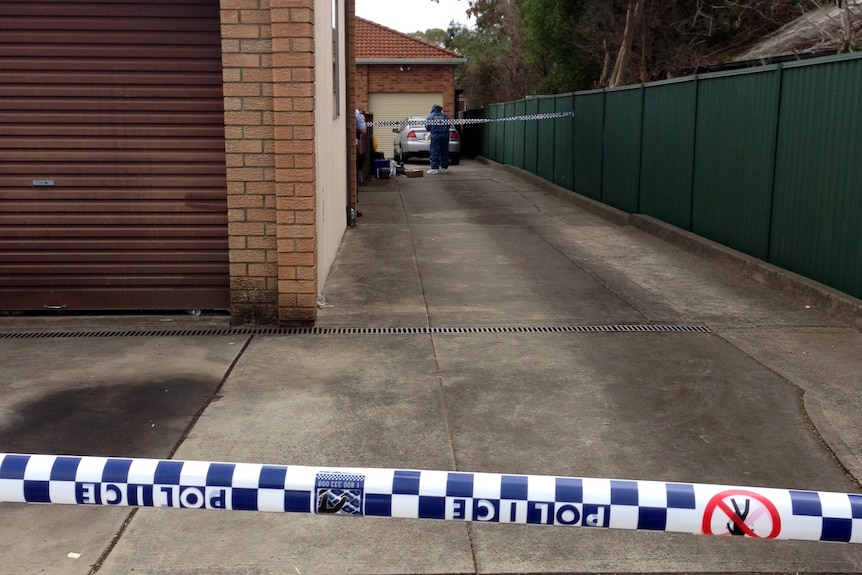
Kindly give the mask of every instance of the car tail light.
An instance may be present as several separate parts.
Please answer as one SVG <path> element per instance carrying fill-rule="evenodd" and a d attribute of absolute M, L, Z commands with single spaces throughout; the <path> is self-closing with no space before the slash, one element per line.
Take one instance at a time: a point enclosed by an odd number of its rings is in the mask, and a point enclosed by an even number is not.
<path fill-rule="evenodd" d="M 415 131 L 412 130 L 408 133 L 407 138 L 410 139 L 417 139 Z"/>
<path fill-rule="evenodd" d="M 458 132 L 454 130 L 453 129 L 450 133 L 450 140 L 458 140 Z"/>

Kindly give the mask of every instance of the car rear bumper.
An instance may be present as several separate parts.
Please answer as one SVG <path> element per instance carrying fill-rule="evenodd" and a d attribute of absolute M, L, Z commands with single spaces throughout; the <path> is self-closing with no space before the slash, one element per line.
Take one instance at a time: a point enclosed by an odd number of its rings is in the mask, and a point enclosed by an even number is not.
<path fill-rule="evenodd" d="M 430 146 L 426 141 L 423 146 L 422 144 L 419 145 L 409 144 L 403 148 L 402 153 L 411 157 L 427 158 L 430 154 Z M 461 150 L 460 142 L 449 142 L 449 154 L 459 154 Z"/>

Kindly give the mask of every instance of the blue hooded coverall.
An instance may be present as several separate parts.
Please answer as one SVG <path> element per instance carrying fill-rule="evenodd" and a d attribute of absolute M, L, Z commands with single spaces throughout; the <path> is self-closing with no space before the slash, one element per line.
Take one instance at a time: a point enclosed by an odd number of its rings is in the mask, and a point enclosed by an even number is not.
<path fill-rule="evenodd" d="M 426 125 L 426 130 L 431 133 L 430 148 L 430 160 L 431 168 L 435 170 L 439 168 L 448 169 L 449 163 L 448 149 L 450 126 L 445 124 L 426 124 Z M 438 105 L 434 105 L 430 113 L 426 119 L 429 122 L 437 120 L 449 120 L 448 116 L 442 112 L 442 106 Z"/>

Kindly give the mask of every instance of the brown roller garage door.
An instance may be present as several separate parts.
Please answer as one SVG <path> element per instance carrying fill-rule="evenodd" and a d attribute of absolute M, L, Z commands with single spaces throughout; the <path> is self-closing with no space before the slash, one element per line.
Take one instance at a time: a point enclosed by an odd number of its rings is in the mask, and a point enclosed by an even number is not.
<path fill-rule="evenodd" d="M 60 307 L 72 310 L 201 309 L 228 308 L 229 279 L 219 0 L 4 1 L 0 2 L 0 310 L 31 310 Z"/>

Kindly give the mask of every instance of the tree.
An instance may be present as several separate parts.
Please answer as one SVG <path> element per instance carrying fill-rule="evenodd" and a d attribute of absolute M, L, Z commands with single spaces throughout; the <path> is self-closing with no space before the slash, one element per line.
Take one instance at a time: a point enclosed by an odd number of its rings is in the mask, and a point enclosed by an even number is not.
<path fill-rule="evenodd" d="M 844 53 L 852 51 L 862 44 L 862 3 L 854 0 L 833 0 L 825 4 L 831 4 L 835 7 L 825 6 L 823 1 L 815 1 L 822 16 L 818 25 L 822 28 L 820 44 L 835 45 L 837 53 Z"/>
<path fill-rule="evenodd" d="M 409 35 L 418 39 L 441 47 L 446 48 L 449 38 L 447 31 L 437 28 L 428 29 L 423 32 L 419 31 L 414 32 Z"/>
<path fill-rule="evenodd" d="M 467 57 L 465 95 L 476 105 L 483 105 L 494 102 L 515 100 L 524 97 L 537 83 L 526 58 L 525 31 L 522 21 L 521 0 L 469 0 L 468 13 L 476 17 L 476 32 L 468 52 L 461 51 Z"/>
<path fill-rule="evenodd" d="M 535 88 L 538 93 L 558 93 L 589 88 L 598 69 L 589 53 L 589 42 L 584 41 L 576 32 L 578 23 L 586 16 L 584 10 L 587 3 L 583 0 L 523 0 L 524 23 L 528 53 L 528 60 L 539 83 Z"/>
<path fill-rule="evenodd" d="M 625 83 L 626 76 L 629 70 L 629 63 L 631 59 L 632 47 L 634 43 L 635 36 L 641 26 L 646 0 L 630 0 L 627 7 L 625 26 L 614 68 L 608 83 L 610 87 L 620 86 Z"/>
<path fill-rule="evenodd" d="M 859 6 L 852 0 L 466 0 L 468 14 L 476 18 L 476 28 L 468 32 L 449 27 L 449 42 L 466 42 L 459 50 L 467 59 L 459 84 L 478 104 L 507 101 L 538 93 L 558 93 L 598 87 L 617 86 L 630 82 L 644 82 L 687 74 L 702 67 L 726 62 L 756 42 L 819 3 L 836 2 L 842 10 L 842 38 L 852 38 L 841 48 L 850 49 L 858 43 L 858 26 L 853 29 L 850 6 Z"/>

